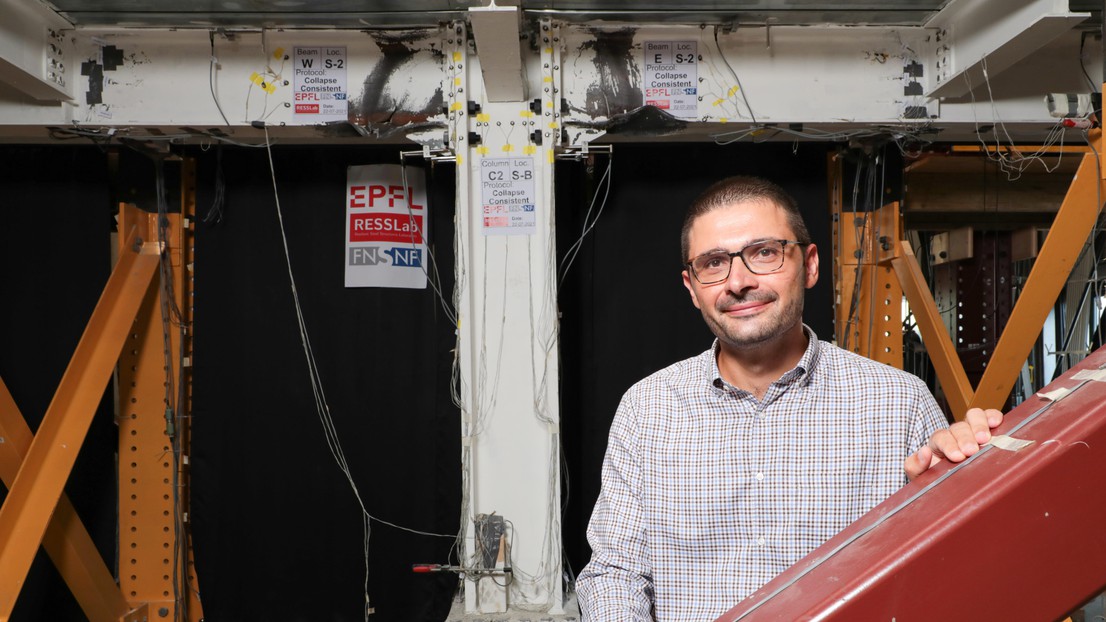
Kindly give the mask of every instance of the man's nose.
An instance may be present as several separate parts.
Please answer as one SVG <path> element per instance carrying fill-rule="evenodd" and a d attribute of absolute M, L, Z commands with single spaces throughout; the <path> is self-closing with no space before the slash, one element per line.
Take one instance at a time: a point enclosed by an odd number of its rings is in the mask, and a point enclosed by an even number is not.
<path fill-rule="evenodd" d="M 733 257 L 731 265 L 729 275 L 725 283 L 728 290 L 735 293 L 742 292 L 756 287 L 758 283 L 758 276 L 750 271 L 740 257 Z"/>

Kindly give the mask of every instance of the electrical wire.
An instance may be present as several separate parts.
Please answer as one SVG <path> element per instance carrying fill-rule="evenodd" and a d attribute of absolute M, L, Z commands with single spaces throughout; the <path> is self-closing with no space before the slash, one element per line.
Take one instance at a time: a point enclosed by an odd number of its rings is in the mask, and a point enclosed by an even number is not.
<path fill-rule="evenodd" d="M 346 479 L 360 507 L 363 525 L 363 547 L 365 570 L 364 586 L 366 622 L 370 617 L 369 579 L 369 550 L 372 520 L 414 534 L 436 537 L 456 538 L 457 534 L 443 534 L 409 528 L 379 518 L 369 513 L 350 470 L 325 394 L 321 375 L 317 366 L 301 306 L 294 276 L 280 202 L 275 169 L 267 126 L 263 126 L 267 153 L 274 195 L 274 203 L 297 322 L 315 403 L 316 411 L 332 456 Z"/>
<path fill-rule="evenodd" d="M 221 223 L 224 217 L 226 183 L 223 162 L 223 148 L 220 144 L 215 151 L 216 160 L 215 164 L 214 195 L 211 206 L 208 211 L 202 219 L 205 224 L 214 225 Z"/>
<path fill-rule="evenodd" d="M 986 54 L 980 64 L 983 75 L 993 122 L 991 129 L 994 139 L 994 152 L 983 137 L 976 110 L 977 103 L 971 79 L 967 71 L 963 74 L 972 103 L 971 107 L 977 140 L 988 159 L 998 164 L 1000 170 L 1005 173 L 1009 181 L 1017 180 L 1034 162 L 1040 163 L 1048 174 L 1055 171 L 1062 161 L 1065 127 L 1059 122 L 1051 127 L 1042 145 L 1033 153 L 1026 155 L 1016 149 L 1015 144 L 997 110 L 990 82 Z M 1052 149 L 1058 142 L 1060 147 L 1059 154 L 1054 164 L 1049 165 L 1044 156 L 1052 153 Z M 1003 135 L 1008 146 L 1003 147 Z"/>
<path fill-rule="evenodd" d="M 408 216 L 408 223 L 412 230 L 417 230 L 430 260 L 431 271 L 426 270 L 425 262 L 420 262 L 420 268 L 435 294 L 443 311 L 453 326 L 457 326 L 458 320 L 455 308 L 445 299 L 437 260 L 427 234 L 428 226 L 428 215 L 424 215 L 424 226 L 419 226 L 412 207 L 410 187 L 407 174 L 406 152 L 401 152 L 400 159 L 401 180 L 405 191 L 405 205 Z M 418 249 L 419 244 L 412 240 L 412 247 Z"/>
<path fill-rule="evenodd" d="M 228 127 L 231 125 L 223 110 L 216 94 L 215 85 L 215 71 L 218 63 L 215 51 L 215 30 L 209 31 L 210 49 L 209 80 L 209 89 L 213 100 L 224 122 Z"/>
<path fill-rule="evenodd" d="M 717 133 L 710 136 L 716 144 L 724 146 L 751 137 L 755 138 L 760 134 L 766 131 L 772 131 L 773 135 L 766 138 L 781 134 L 809 140 L 830 141 L 843 141 L 868 138 L 910 136 L 913 132 L 907 129 L 886 127 L 827 131 L 816 128 L 808 128 L 804 130 L 793 129 L 789 127 L 755 124 L 747 128 Z M 763 143 L 766 139 L 752 141 Z"/>
<path fill-rule="evenodd" d="M 164 402 L 165 406 L 166 434 L 169 438 L 173 461 L 172 471 L 174 536 L 172 581 L 176 606 L 174 609 L 176 620 L 189 621 L 189 575 L 187 567 L 188 559 L 188 530 L 182 514 L 180 476 L 182 450 L 180 433 L 183 414 L 180 407 L 184 402 L 184 384 L 183 380 L 185 331 L 184 317 L 176 303 L 170 255 L 171 245 L 168 234 L 169 222 L 164 173 L 164 160 L 158 158 L 155 163 L 155 188 L 159 253 L 159 302 L 162 324 L 164 366 L 166 377 Z M 172 325 L 177 325 L 178 354 L 175 362 L 172 355 Z M 185 588 L 185 596 L 180 595 L 182 584 Z"/>
<path fill-rule="evenodd" d="M 862 285 L 860 277 L 860 261 L 853 268 L 854 275 L 853 288 L 844 325 L 844 336 L 841 345 L 842 349 L 849 350 L 849 340 L 852 325 L 858 322 L 859 300 Z M 858 201 L 860 185 L 860 180 L 865 160 L 857 162 L 857 168 L 855 177 L 851 204 L 854 223 L 854 242 L 856 250 L 862 249 L 862 244 L 868 224 L 868 220 L 864 219 L 863 223 L 859 229 L 855 225 L 859 208 Z"/>
<path fill-rule="evenodd" d="M 588 209 L 585 215 L 581 233 L 575 242 L 566 250 L 559 269 L 560 277 L 558 284 L 558 289 L 563 286 L 564 280 L 586 237 L 592 230 L 598 222 L 606 205 L 612 185 L 611 174 L 613 162 L 613 152 L 608 155 L 608 161 L 604 172 L 597 185 Z M 603 198 L 593 220 L 591 215 L 595 207 L 595 203 L 599 196 L 600 188 L 603 192 Z"/>
<path fill-rule="evenodd" d="M 713 31 L 714 41 L 719 54 L 724 64 L 732 75 L 736 83 L 750 117 L 753 124 L 757 124 L 755 114 L 750 106 L 744 89 L 738 75 L 729 62 L 721 48 L 718 36 L 719 25 L 715 25 Z"/>

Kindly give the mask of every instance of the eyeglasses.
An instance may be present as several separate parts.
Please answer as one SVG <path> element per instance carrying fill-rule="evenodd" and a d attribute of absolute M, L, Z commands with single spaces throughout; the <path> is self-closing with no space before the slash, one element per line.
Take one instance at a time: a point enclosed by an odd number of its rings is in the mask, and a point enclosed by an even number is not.
<path fill-rule="evenodd" d="M 730 274 L 733 258 L 739 257 L 751 273 L 761 275 L 776 272 L 783 267 L 787 243 L 802 247 L 808 243 L 790 240 L 765 240 L 752 243 L 735 252 L 719 251 L 712 251 L 696 257 L 685 264 L 700 283 L 706 285 L 718 283 L 726 280 Z"/>

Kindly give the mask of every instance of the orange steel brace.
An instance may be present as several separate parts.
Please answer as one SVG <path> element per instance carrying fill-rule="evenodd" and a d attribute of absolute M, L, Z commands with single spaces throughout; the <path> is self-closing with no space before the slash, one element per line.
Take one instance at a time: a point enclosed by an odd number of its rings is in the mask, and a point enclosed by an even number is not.
<path fill-rule="evenodd" d="M 894 242 L 901 237 L 899 206 L 896 201 L 869 212 L 834 212 L 839 223 L 834 233 L 835 263 L 835 287 L 838 306 L 836 317 L 838 345 L 877 361 L 901 369 L 903 365 L 901 291 L 890 264 L 897 252 Z"/>
<path fill-rule="evenodd" d="M 119 491 L 120 589 L 132 607 L 143 604 L 165 619 L 198 622 L 203 612 L 195 589 L 196 581 L 186 527 L 187 497 L 188 414 L 190 410 L 191 279 L 185 275 L 192 258 L 191 218 L 195 211 L 195 159 L 185 157 L 181 164 L 182 196 L 181 214 L 169 214 L 164 240 L 175 303 L 181 316 L 169 320 L 167 341 L 160 307 L 161 288 L 149 288 L 119 362 Z M 176 464 L 165 417 L 167 388 L 180 397 L 174 419 L 182 457 L 180 464 Z M 122 221 L 135 211 L 121 211 Z M 166 344 L 170 349 L 168 366 L 165 354 Z M 167 374 L 174 380 L 166 385 Z"/>
<path fill-rule="evenodd" d="M 1085 154 L 1039 253 L 976 390 L 969 402 L 968 407 L 1001 408 L 1011 391 L 1022 366 L 1041 331 L 1043 324 L 1064 286 L 1094 226 L 1102 206 L 1100 200 L 1105 194 L 1095 154 Z M 1102 149 L 1101 131 L 1094 131 L 1091 142 L 1100 154 Z"/>
<path fill-rule="evenodd" d="M 126 250 L 114 268 L 52 401 L 32 442 L 17 476 L 0 511 L 0 597 L 0 622 L 8 622 L 38 547 L 43 538 L 72 468 L 141 302 L 158 268 L 158 247 L 148 226 L 131 228 L 125 233 Z"/>
<path fill-rule="evenodd" d="M 835 331 L 837 345 L 899 369 L 903 367 L 901 328 L 902 317 L 900 301 L 903 294 L 887 262 L 897 253 L 892 241 L 901 237 L 901 221 L 898 202 L 889 203 L 874 211 L 856 213 L 844 211 L 843 194 L 843 158 L 836 154 L 828 157 L 828 187 L 832 228 L 832 242 Z"/>
<path fill-rule="evenodd" d="M 1094 154 L 1089 153 L 1084 156 L 1023 289 L 1004 328 L 978 387 L 973 391 L 949 336 L 941 320 L 931 293 L 922 276 L 915 255 L 906 242 L 900 242 L 900 251 L 893 264 L 908 300 L 918 319 L 918 325 L 955 418 L 961 421 L 970 407 L 1000 408 L 1007 398 L 1025 361 L 1092 230 L 1101 209 L 1100 199 L 1105 196 L 1100 167 Z M 1099 153 L 1102 147 L 1101 131 L 1094 131 L 1091 142 Z"/>
<path fill-rule="evenodd" d="M 129 609 L 115 581 L 67 496 L 62 493 L 41 544 L 54 563 L 90 622 L 119 622 Z M 7 487 L 11 488 L 33 439 L 33 434 L 20 412 L 4 382 L 0 379 L 0 442 L 0 478 Z"/>
<path fill-rule="evenodd" d="M 941 317 L 933 296 L 922 274 L 916 257 L 909 243 L 899 239 L 897 253 L 892 263 L 922 334 L 922 338 L 954 417 L 958 420 L 963 420 L 973 395 L 972 387 Z"/>
<path fill-rule="evenodd" d="M 196 158 L 189 157 L 184 159 L 181 176 L 181 212 L 182 220 L 179 239 L 180 252 L 174 256 L 178 265 L 174 270 L 174 280 L 179 303 L 186 326 L 180 348 L 184 355 L 180 380 L 182 384 L 181 399 L 178 410 L 183 414 L 177 432 L 180 438 L 180 460 L 175 466 L 178 470 L 179 478 L 177 494 L 180 502 L 181 522 L 184 531 L 182 556 L 185 585 L 186 590 L 182 597 L 187 600 L 187 609 L 190 619 L 183 622 L 202 622 L 204 615 L 199 597 L 198 580 L 195 570 L 190 524 L 191 509 L 190 496 L 191 485 L 189 459 L 191 452 L 192 374 L 193 344 L 192 330 L 194 291 L 193 285 L 194 237 L 197 196 L 197 175 Z"/>

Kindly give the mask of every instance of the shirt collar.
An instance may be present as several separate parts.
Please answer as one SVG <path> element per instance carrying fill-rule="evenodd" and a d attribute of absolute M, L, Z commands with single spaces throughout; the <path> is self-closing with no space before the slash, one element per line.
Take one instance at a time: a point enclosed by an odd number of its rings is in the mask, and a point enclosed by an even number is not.
<path fill-rule="evenodd" d="M 810 382 L 821 355 L 821 343 L 814 331 L 804 323 L 802 328 L 808 339 L 807 347 L 796 366 L 782 375 L 774 384 L 787 384 L 798 383 L 803 386 L 808 385 Z M 721 378 L 717 361 L 717 357 L 720 345 L 716 337 L 711 348 L 703 353 L 704 361 L 704 370 L 707 374 L 708 382 L 712 387 L 722 390 L 735 389 Z"/>

